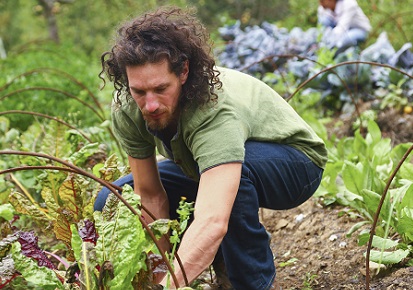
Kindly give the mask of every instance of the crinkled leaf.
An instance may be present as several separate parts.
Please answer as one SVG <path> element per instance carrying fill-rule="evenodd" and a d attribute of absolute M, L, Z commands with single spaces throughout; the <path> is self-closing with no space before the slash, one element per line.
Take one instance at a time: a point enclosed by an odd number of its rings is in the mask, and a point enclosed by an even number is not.
<path fill-rule="evenodd" d="M 0 285 L 4 284 L 5 283 L 13 277 L 16 271 L 15 269 L 14 262 L 10 254 L 0 259 L 0 274 L 1 272 L 0 279 Z"/>
<path fill-rule="evenodd" d="M 16 211 L 24 215 L 29 215 L 40 227 L 45 233 L 50 229 L 51 221 L 51 217 L 46 214 L 41 210 L 40 210 L 39 206 L 34 205 L 22 194 L 16 191 L 12 191 L 9 196 L 9 201 L 13 206 Z"/>
<path fill-rule="evenodd" d="M 59 196 L 62 203 L 62 207 L 67 211 L 70 211 L 73 219 L 71 222 L 76 224 L 80 219 L 82 202 L 81 195 L 81 188 L 76 179 L 74 174 L 70 174 L 66 180 L 62 184 L 59 189 Z"/>
<path fill-rule="evenodd" d="M 89 220 L 79 221 L 79 234 L 82 240 L 83 241 L 92 242 L 90 243 L 96 244 L 97 238 L 98 240 L 98 235 L 96 231 L 96 229 L 93 222 Z"/>
<path fill-rule="evenodd" d="M 383 139 L 382 139 L 373 146 L 371 151 L 369 151 L 370 157 L 372 159 L 371 163 L 371 167 L 376 167 L 376 169 L 379 168 L 383 171 L 384 175 L 387 176 L 391 169 L 391 162 L 390 153 L 392 149 L 391 140 L 392 139 L 387 138 Z"/>
<path fill-rule="evenodd" d="M 158 219 L 148 225 L 149 227 L 152 231 L 157 239 L 159 239 L 164 235 L 168 233 L 171 228 L 171 224 L 169 219 Z"/>
<path fill-rule="evenodd" d="M 70 152 L 70 148 L 71 144 L 65 138 L 67 127 L 62 124 L 58 122 L 50 122 L 48 126 L 44 126 L 42 131 L 38 134 L 44 134 L 44 138 L 40 145 L 40 152 L 47 152 L 51 155 L 57 157 L 63 157 L 68 152 Z M 31 139 L 36 140 L 37 139 Z M 31 143 L 26 143 L 29 144 Z"/>
<path fill-rule="evenodd" d="M 69 250 L 68 255 L 66 258 L 71 261 L 73 260 L 73 254 L 71 250 L 71 236 L 70 223 L 68 220 L 68 214 L 63 213 L 59 213 L 59 217 L 55 220 L 53 224 L 54 228 L 53 228 L 56 238 L 60 240 L 67 246 L 68 250 Z M 70 220 L 70 215 L 69 218 Z"/>
<path fill-rule="evenodd" d="M 19 233 L 13 233 L 15 234 L 11 234 L 1 240 L 0 241 L 0 260 L 8 254 L 11 249 L 13 243 L 17 241 L 19 238 Z"/>
<path fill-rule="evenodd" d="M 371 213 L 365 209 L 365 204 L 362 197 L 347 190 L 343 190 L 343 192 L 336 195 L 337 200 L 340 204 L 344 205 L 349 206 L 355 209 L 370 220 L 372 221 L 373 219 Z"/>
<path fill-rule="evenodd" d="M 133 289 L 131 282 L 138 271 L 146 268 L 145 257 L 146 259 L 146 252 L 150 246 L 147 240 L 138 216 L 134 215 L 122 202 L 118 202 L 116 206 L 110 194 L 101 214 L 100 212 L 94 212 L 95 223 L 99 236 L 96 247 L 96 252 L 98 260 L 101 265 L 106 261 L 110 261 L 114 269 L 114 279 L 109 283 L 112 290 L 121 289 Z M 139 196 L 133 192 L 133 189 L 128 185 L 124 185 L 122 194 L 125 199 L 133 208 L 137 209 L 140 203 Z"/>
<path fill-rule="evenodd" d="M 116 214 L 118 209 L 118 205 L 120 202 L 120 200 L 113 194 L 109 194 L 106 200 L 105 205 L 102 210 L 102 214 L 104 219 L 109 221 L 113 219 Z"/>
<path fill-rule="evenodd" d="M 57 201 L 57 195 L 56 197 L 53 190 L 48 187 L 43 186 L 41 193 L 41 195 L 48 209 L 48 214 L 54 218 L 57 218 L 58 214 L 59 205 Z"/>
<path fill-rule="evenodd" d="M 47 257 L 44 252 L 42 251 L 38 245 L 38 237 L 36 236 L 35 235 L 33 231 L 29 231 L 31 232 L 21 232 L 18 240 L 21 245 L 21 250 L 22 254 L 28 257 L 32 258 L 37 261 L 39 266 L 43 266 L 47 267 L 51 269 L 56 269 L 56 268 Z"/>
<path fill-rule="evenodd" d="M 403 250 L 399 249 L 395 251 L 385 252 L 384 252 L 373 250 L 370 253 L 370 260 L 377 263 L 388 264 L 395 264 L 399 263 L 408 256 L 410 251 L 408 250 Z"/>
<path fill-rule="evenodd" d="M 62 283 L 56 275 L 56 274 L 53 270 L 46 267 L 39 267 L 37 263 L 33 260 L 25 256 L 20 252 L 21 248 L 19 243 L 13 243 L 12 255 L 15 265 L 15 269 L 29 282 L 37 286 L 41 289 L 47 290 L 64 289 Z"/>
<path fill-rule="evenodd" d="M 122 173 L 120 172 L 119 167 L 118 159 L 117 155 L 113 154 L 105 161 L 104 166 L 99 169 L 99 171 L 101 178 L 107 181 L 111 182 L 116 180 L 120 178 Z"/>
<path fill-rule="evenodd" d="M 70 161 L 77 166 L 82 167 L 84 167 L 88 162 L 91 157 L 96 154 L 101 154 L 105 157 L 105 153 L 100 149 L 99 144 L 100 143 L 91 143 L 93 144 L 88 144 L 76 152 L 70 157 Z"/>

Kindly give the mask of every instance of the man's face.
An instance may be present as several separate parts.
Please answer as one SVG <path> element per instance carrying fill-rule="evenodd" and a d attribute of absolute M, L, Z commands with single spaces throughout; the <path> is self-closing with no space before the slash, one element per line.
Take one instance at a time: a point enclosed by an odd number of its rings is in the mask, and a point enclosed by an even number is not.
<path fill-rule="evenodd" d="M 322 8 L 329 9 L 330 9 L 334 11 L 336 3 L 336 0 L 320 0 L 320 5 L 324 7 Z"/>
<path fill-rule="evenodd" d="M 125 67 L 128 79 L 131 95 L 140 109 L 147 124 L 150 129 L 158 131 L 166 129 L 171 125 L 174 125 L 179 116 L 179 103 L 182 86 L 186 81 L 189 72 L 187 62 L 185 65 L 183 72 L 178 76 L 169 70 L 169 64 L 167 60 L 163 60 L 157 63 L 149 63 L 142 65 Z"/>

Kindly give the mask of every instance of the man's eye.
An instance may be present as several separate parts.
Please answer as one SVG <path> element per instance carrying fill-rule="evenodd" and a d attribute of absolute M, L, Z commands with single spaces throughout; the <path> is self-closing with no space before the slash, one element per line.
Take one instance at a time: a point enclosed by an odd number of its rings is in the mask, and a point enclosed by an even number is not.
<path fill-rule="evenodd" d="M 131 91 L 132 95 L 140 97 L 138 96 L 142 96 L 146 93 L 144 91 L 134 90 Z"/>

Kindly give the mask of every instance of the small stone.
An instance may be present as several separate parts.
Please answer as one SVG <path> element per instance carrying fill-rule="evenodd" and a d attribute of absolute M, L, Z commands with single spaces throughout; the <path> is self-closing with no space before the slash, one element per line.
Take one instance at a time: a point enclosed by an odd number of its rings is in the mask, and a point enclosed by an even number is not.
<path fill-rule="evenodd" d="M 300 214 L 295 217 L 295 221 L 298 223 L 302 222 L 305 216 L 303 215 L 305 214 Z"/>
<path fill-rule="evenodd" d="M 339 243 L 339 247 L 342 248 L 346 248 L 347 247 L 347 243 L 344 241 L 343 241 Z"/>
<path fill-rule="evenodd" d="M 338 239 L 338 236 L 334 234 L 330 236 L 329 239 L 330 241 L 334 241 Z"/>

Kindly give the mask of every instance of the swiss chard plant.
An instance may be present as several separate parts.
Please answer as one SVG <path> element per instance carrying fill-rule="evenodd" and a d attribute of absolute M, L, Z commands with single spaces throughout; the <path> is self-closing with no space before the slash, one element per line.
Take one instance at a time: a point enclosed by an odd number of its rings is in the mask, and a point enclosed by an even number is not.
<path fill-rule="evenodd" d="M 125 186 L 122 190 L 122 200 L 111 193 L 102 212 L 93 212 L 93 204 L 99 186 L 89 177 L 98 176 L 104 181 L 112 182 L 128 172 L 113 154 L 107 159 L 96 142 L 71 151 L 70 146 L 63 151 L 70 154 L 62 159 L 63 166 L 58 166 L 52 162 L 60 159 L 44 154 L 7 150 L 0 151 L 2 157 L 7 160 L 25 165 L 0 171 L 0 176 L 31 172 L 36 176 L 35 183 L 20 184 L 17 179 L 4 185 L 8 202 L 2 204 L 0 210 L 0 219 L 2 239 L 0 243 L 0 269 L 5 275 L 0 276 L 0 285 L 27 289 L 39 287 L 43 289 L 109 289 L 151 289 L 155 273 L 168 272 L 167 264 L 172 260 L 172 256 L 165 260 L 154 242 L 151 227 L 144 227 L 140 211 L 141 206 L 138 195 L 134 194 L 132 188 Z M 179 238 L 186 227 L 192 206 L 182 201 L 179 213 L 182 221 L 168 221 L 162 230 L 157 230 L 161 235 L 172 231 L 171 240 L 174 254 Z M 33 193 L 33 189 L 38 189 L 39 193 Z"/>

